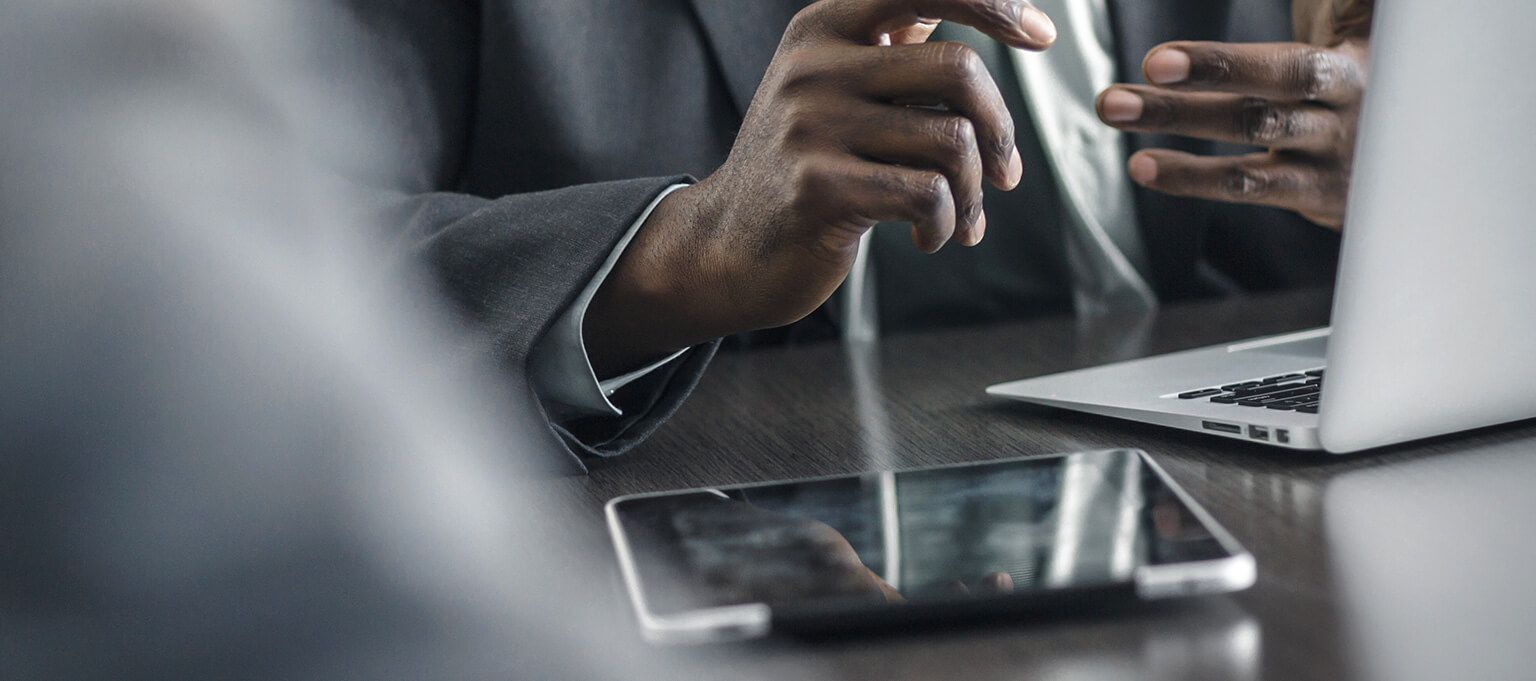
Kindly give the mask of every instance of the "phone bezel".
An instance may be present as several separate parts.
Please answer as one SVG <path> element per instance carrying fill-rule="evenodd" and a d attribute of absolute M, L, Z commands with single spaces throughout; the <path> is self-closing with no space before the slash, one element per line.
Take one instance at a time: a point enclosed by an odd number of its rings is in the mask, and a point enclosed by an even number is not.
<path fill-rule="evenodd" d="M 1108 449 L 1100 450 L 1024 456 L 984 461 L 937 465 L 892 471 L 899 473 L 1007 464 L 1022 461 L 1062 458 L 1081 453 L 1126 453 L 1139 456 L 1212 535 L 1228 556 L 1218 559 L 1137 567 L 1129 583 L 1062 589 L 1052 589 L 991 602 L 1002 604 L 1002 610 L 1030 609 L 1031 603 L 1052 608 L 1064 599 L 1110 597 L 1146 601 L 1237 592 L 1252 586 L 1256 579 L 1256 560 L 1241 544 L 1178 484 L 1151 456 L 1141 449 Z M 765 637 L 773 630 L 774 616 L 771 606 L 763 603 L 738 604 L 663 615 L 655 613 L 648 607 L 630 544 L 619 518 L 618 507 L 627 502 L 652 498 L 851 478 L 870 474 L 866 472 L 714 487 L 681 489 L 625 495 L 613 498 L 604 505 L 605 515 L 623 580 L 644 638 L 652 643 L 679 644 L 733 641 Z M 915 610 L 930 613 L 976 610 L 1000 611 L 998 607 L 980 608 L 981 601 L 951 601 Z M 868 613 L 890 613 L 887 608 L 867 608 Z"/>

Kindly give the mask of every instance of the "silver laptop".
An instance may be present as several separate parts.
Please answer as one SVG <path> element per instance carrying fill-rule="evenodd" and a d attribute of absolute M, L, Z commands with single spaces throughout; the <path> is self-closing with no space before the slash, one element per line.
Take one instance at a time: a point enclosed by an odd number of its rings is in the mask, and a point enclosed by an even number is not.
<path fill-rule="evenodd" d="M 1456 9 L 1432 0 L 1397 0 L 1378 4 L 1372 43 L 1372 74 L 1363 112 L 1331 327 L 996 385 L 986 391 L 992 395 L 1291 448 L 1344 453 L 1507 422 L 1536 417 L 1536 83 L 1519 74 L 1536 62 L 1536 45 L 1528 31 L 1536 22 L 1536 4 L 1525 0 L 1491 0 Z"/>

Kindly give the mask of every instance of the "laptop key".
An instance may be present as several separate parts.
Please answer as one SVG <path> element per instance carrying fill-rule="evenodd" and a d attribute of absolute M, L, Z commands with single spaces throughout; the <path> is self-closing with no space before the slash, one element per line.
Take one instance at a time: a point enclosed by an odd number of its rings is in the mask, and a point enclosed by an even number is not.
<path fill-rule="evenodd" d="M 1318 414 L 1318 406 L 1314 405 L 1310 405 L 1306 406 L 1301 406 L 1296 408 L 1297 413 Z"/>
<path fill-rule="evenodd" d="M 1229 394 L 1225 394 L 1210 398 L 1210 402 L 1224 404 L 1236 404 L 1241 398 L 1237 396 Z"/>
<path fill-rule="evenodd" d="M 1307 397 L 1317 392 L 1316 386 L 1305 386 L 1266 394 L 1251 399 L 1257 399 L 1267 403 L 1289 400 L 1294 398 Z"/>
<path fill-rule="evenodd" d="M 1259 381 L 1247 381 L 1223 386 L 1220 388 L 1225 391 L 1231 391 L 1255 387 L 1262 385 Z"/>
<path fill-rule="evenodd" d="M 1222 389 L 1209 389 L 1199 390 L 1182 393 L 1178 395 L 1178 399 L 1194 399 L 1221 394 L 1224 392 Z"/>
<path fill-rule="evenodd" d="M 1272 384 L 1304 378 L 1304 374 L 1284 374 L 1286 375 L 1274 376 L 1262 379 L 1260 383 L 1267 384 Z"/>
<path fill-rule="evenodd" d="M 1301 384 L 1291 384 L 1278 384 L 1266 385 L 1258 387 L 1233 391 L 1234 395 L 1245 398 L 1269 394 L 1297 388 Z"/>
<path fill-rule="evenodd" d="M 1311 370 L 1304 372 L 1305 375 L 1318 378 L 1323 377 L 1325 373 L 1325 369 L 1318 369 L 1314 370 Z"/>

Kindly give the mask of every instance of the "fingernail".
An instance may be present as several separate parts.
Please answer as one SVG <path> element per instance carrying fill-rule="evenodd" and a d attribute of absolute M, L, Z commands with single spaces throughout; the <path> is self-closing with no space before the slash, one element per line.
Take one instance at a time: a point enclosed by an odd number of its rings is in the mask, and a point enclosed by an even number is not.
<path fill-rule="evenodd" d="M 1020 16 L 1020 27 L 1028 37 L 1040 44 L 1048 45 L 1054 42 L 1057 37 L 1057 29 L 1049 17 L 1044 13 L 1032 7 L 1026 7 Z"/>
<path fill-rule="evenodd" d="M 969 233 L 966 238 L 964 245 L 971 247 L 978 245 L 984 237 L 987 225 L 987 218 L 985 212 L 981 212 L 976 224 Z"/>
<path fill-rule="evenodd" d="M 1105 120 L 1114 123 L 1125 123 L 1137 121 L 1141 118 L 1144 104 L 1142 98 L 1128 91 L 1120 89 L 1111 89 L 1105 95 L 1102 101 L 1102 109 Z"/>
<path fill-rule="evenodd" d="M 1132 155 L 1128 165 L 1128 171 L 1131 178 L 1140 185 L 1148 185 L 1156 180 L 1158 173 L 1157 163 L 1150 156 L 1143 154 Z"/>
<path fill-rule="evenodd" d="M 1014 587 L 1013 581 L 1009 573 L 998 572 L 987 575 L 983 580 L 987 588 L 999 593 L 1008 593 L 1013 591 Z"/>
<path fill-rule="evenodd" d="M 1181 50 L 1169 48 L 1156 51 L 1147 60 L 1145 69 L 1147 77 L 1152 83 L 1165 85 L 1177 83 L 1187 80 L 1190 74 L 1191 63 L 1189 55 Z"/>
<path fill-rule="evenodd" d="M 1023 170 L 1021 156 L 1016 146 L 1012 152 L 1007 169 L 1007 176 L 1008 184 L 1007 189 L 1011 190 L 1017 187 L 1022 180 L 1022 176 Z"/>
<path fill-rule="evenodd" d="M 929 239 L 925 236 L 926 230 L 919 225 L 914 223 L 911 229 L 911 239 L 918 249 L 925 253 L 930 254 L 936 253 L 944 244 L 943 242 L 929 243 Z"/>

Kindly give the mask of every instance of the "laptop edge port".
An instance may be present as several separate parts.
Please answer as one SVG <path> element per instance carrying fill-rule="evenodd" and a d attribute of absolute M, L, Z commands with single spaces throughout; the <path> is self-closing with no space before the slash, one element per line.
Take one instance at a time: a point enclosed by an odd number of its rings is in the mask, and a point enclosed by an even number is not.
<path fill-rule="evenodd" d="M 1208 421 L 1202 421 L 1203 428 L 1208 430 L 1232 434 L 1241 435 L 1243 431 L 1242 427 L 1238 425 Z"/>
<path fill-rule="evenodd" d="M 1266 441 L 1269 441 L 1269 431 L 1267 427 L 1251 425 L 1248 428 L 1248 434 L 1251 439 Z"/>

